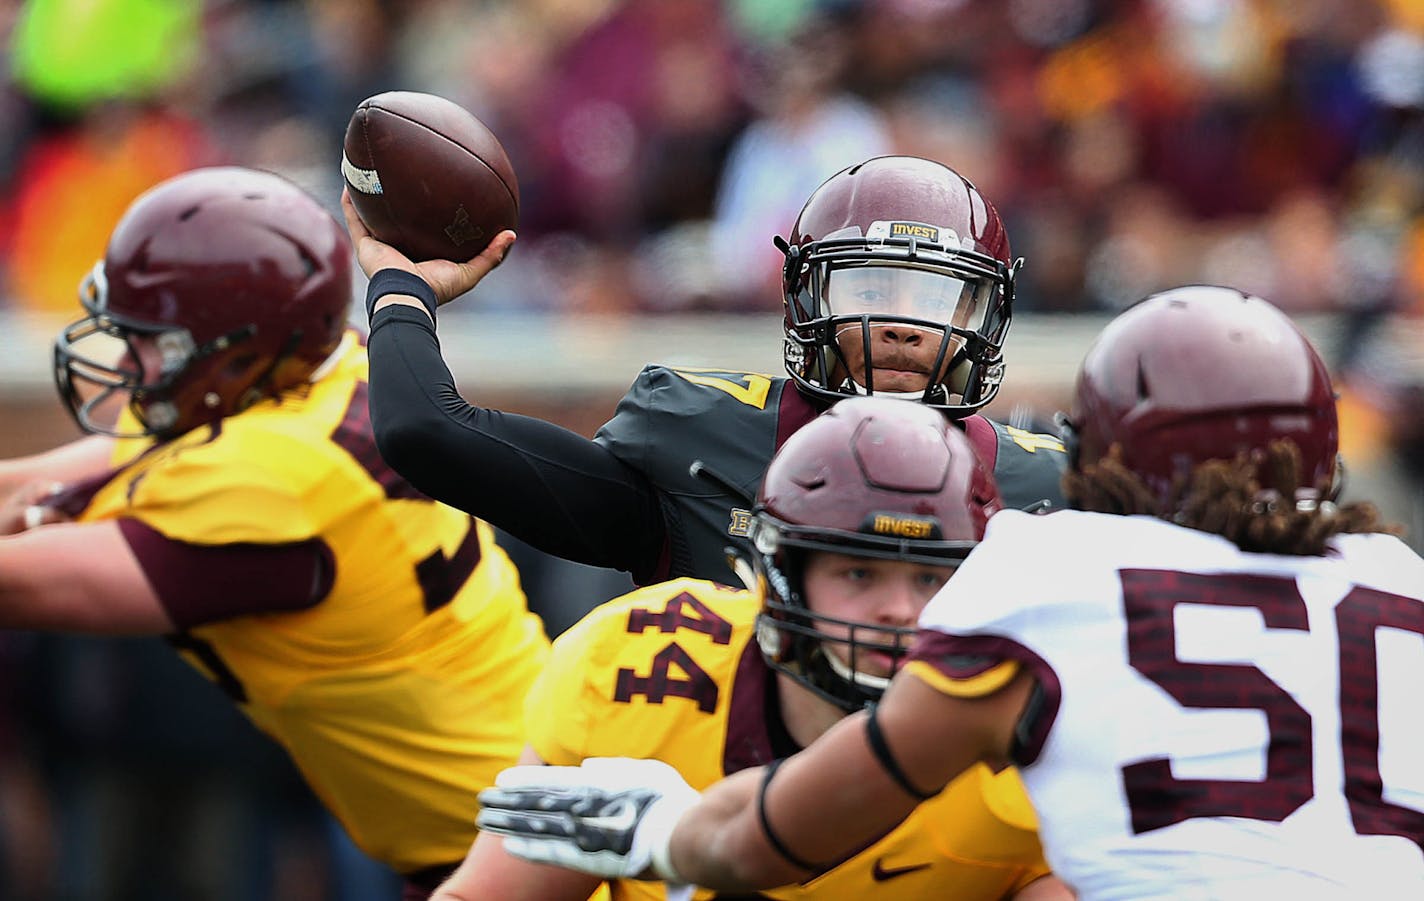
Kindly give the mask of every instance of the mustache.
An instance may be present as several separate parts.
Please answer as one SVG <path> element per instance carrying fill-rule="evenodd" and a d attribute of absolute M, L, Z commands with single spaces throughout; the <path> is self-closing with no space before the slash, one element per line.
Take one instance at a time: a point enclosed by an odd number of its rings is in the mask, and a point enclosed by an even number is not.
<path fill-rule="evenodd" d="M 869 356 L 865 359 L 866 369 L 892 369 L 923 374 L 929 374 L 932 357 L 925 360 L 923 351 L 917 353 L 909 351 L 902 345 L 895 343 L 884 343 L 872 341 Z M 859 345 L 862 339 L 860 323 L 846 323 L 835 331 L 837 342 L 845 353 L 847 339 Z M 944 336 L 929 330 L 916 328 L 915 331 L 924 333 L 933 341 L 942 340 Z M 955 349 L 952 343 L 946 358 L 952 357 Z"/>
<path fill-rule="evenodd" d="M 928 373 L 928 366 L 924 363 L 902 353 L 891 352 L 879 353 L 873 353 L 867 361 L 867 369 L 891 369 L 924 374 Z"/>

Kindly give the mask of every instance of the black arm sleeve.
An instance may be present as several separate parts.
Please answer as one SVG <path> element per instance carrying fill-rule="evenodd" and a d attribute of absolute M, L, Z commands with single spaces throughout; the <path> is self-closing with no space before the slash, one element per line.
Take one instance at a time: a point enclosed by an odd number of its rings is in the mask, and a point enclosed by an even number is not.
<path fill-rule="evenodd" d="M 402 305 L 389 305 L 373 316 L 368 348 L 370 361 L 370 413 L 377 447 L 387 463 L 425 494 L 487 521 L 542 551 L 581 563 L 624 570 L 636 575 L 654 571 L 663 554 L 667 528 L 656 492 L 647 478 L 592 441 L 547 421 L 473 406 L 462 398 L 443 359 L 433 324 L 424 312 Z"/>

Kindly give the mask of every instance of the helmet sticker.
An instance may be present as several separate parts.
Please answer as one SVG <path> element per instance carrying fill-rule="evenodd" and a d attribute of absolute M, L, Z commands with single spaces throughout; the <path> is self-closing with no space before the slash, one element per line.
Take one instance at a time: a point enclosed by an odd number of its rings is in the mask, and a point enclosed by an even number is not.
<path fill-rule="evenodd" d="M 879 220 L 871 223 L 865 238 L 869 242 L 883 242 L 892 238 L 910 238 L 948 249 L 973 249 L 973 241 L 969 238 L 961 238 L 954 229 L 915 222 Z"/>

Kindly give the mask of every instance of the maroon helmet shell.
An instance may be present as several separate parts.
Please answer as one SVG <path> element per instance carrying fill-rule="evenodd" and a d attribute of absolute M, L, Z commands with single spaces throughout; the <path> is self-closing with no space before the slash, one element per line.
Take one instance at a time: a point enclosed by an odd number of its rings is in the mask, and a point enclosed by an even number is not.
<path fill-rule="evenodd" d="M 785 535 L 816 536 L 822 541 L 873 553 L 886 538 L 896 550 L 893 556 L 913 555 L 942 562 L 954 543 L 971 545 L 981 539 L 987 518 L 1002 506 L 994 480 L 961 430 L 939 412 L 922 405 L 881 398 L 847 398 L 792 434 L 770 463 L 757 498 L 757 515 L 774 520 Z M 911 539 L 902 550 L 898 542 Z"/>
<path fill-rule="evenodd" d="M 302 382 L 336 349 L 344 329 L 352 291 L 350 240 L 335 219 L 309 194 L 277 175 L 242 167 L 197 169 L 165 181 L 136 199 L 113 230 L 105 255 L 81 287 L 81 301 L 91 315 L 65 329 L 56 343 L 56 374 L 62 394 L 86 430 L 109 432 L 114 425 L 89 415 L 96 408 L 84 387 L 98 386 L 100 395 L 123 393 L 144 434 L 174 435 L 230 414 Z M 83 340 L 101 333 L 130 344 L 138 336 L 151 336 L 165 349 L 160 373 L 130 363 L 121 366 L 85 355 Z"/>
<path fill-rule="evenodd" d="M 1174 480 L 1205 460 L 1234 458 L 1238 453 L 1262 450 L 1277 438 L 1291 438 L 1301 451 L 1303 476 L 1310 485 L 1327 482 L 1335 472 L 1338 442 L 1335 397 L 1326 365 L 1304 335 L 1285 314 L 1265 300 L 1225 287 L 1190 286 L 1157 293 L 1125 311 L 1109 324 L 1091 346 L 1081 366 L 1069 421 L 1075 466 L 1089 465 L 1104 456 L 1114 443 L 1121 446 L 1126 466 L 1145 480 L 1165 503 Z"/>
<path fill-rule="evenodd" d="M 809 198 L 782 247 L 787 257 L 783 272 L 787 371 L 801 390 L 832 402 L 847 394 L 873 393 L 873 387 L 851 385 L 838 367 L 837 332 L 861 317 L 833 316 L 826 295 L 835 273 L 869 265 L 918 269 L 970 284 L 956 312 L 965 322 L 951 331 L 964 346 L 956 351 L 943 324 L 890 316 L 874 317 L 877 322 L 910 322 L 944 334 L 942 350 L 954 356 L 953 370 L 945 380 L 931 380 L 920 400 L 957 416 L 968 415 L 993 400 L 1002 378 L 1002 344 L 1010 323 L 1017 262 L 1013 259 L 1004 225 L 991 203 L 963 176 L 941 163 L 910 156 L 885 156 L 852 166 L 827 179 Z"/>
<path fill-rule="evenodd" d="M 884 686 L 856 672 L 853 661 L 862 649 L 882 651 L 898 659 L 907 648 L 914 630 L 861 621 L 845 622 L 820 615 L 809 609 L 803 588 L 806 553 L 815 551 L 903 561 L 934 566 L 956 566 L 982 538 L 987 520 L 1003 506 L 993 477 L 960 429 L 937 410 L 908 401 L 879 398 L 847 398 L 794 433 L 772 459 L 754 507 L 752 533 L 754 570 L 763 577 L 764 611 L 758 625 L 759 644 L 769 663 L 821 696 L 850 710 L 876 699 Z M 828 641 L 845 645 L 852 664 L 849 671 L 824 649 Z M 847 638 L 831 638 L 822 627 L 829 625 L 850 631 Z"/>

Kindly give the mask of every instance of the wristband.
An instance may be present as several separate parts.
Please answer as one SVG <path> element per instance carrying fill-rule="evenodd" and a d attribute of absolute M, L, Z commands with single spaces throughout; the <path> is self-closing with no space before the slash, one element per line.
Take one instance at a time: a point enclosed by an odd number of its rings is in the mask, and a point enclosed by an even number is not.
<path fill-rule="evenodd" d="M 420 276 L 404 270 L 393 268 L 386 268 L 378 271 L 370 278 L 366 293 L 366 309 L 368 316 L 368 323 L 373 313 L 375 304 L 380 298 L 390 294 L 399 294 L 413 297 L 420 301 L 433 322 L 436 318 L 437 299 L 433 290 Z"/>
<path fill-rule="evenodd" d="M 676 884 L 685 884 L 686 880 L 677 871 L 671 862 L 671 847 L 672 829 L 657 837 L 651 849 L 651 866 L 654 873 L 665 882 Z"/>

